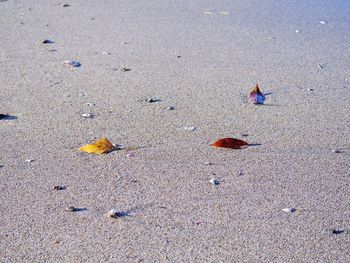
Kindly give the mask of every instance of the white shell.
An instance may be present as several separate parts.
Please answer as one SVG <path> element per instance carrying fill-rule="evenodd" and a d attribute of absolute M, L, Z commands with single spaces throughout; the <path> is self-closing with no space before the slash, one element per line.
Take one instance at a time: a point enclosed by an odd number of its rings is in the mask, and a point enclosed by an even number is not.
<path fill-rule="evenodd" d="M 84 113 L 80 115 L 83 117 L 86 118 L 90 118 L 94 115 L 90 113 Z"/>
<path fill-rule="evenodd" d="M 327 24 L 327 22 L 325 21 L 320 21 L 319 23 L 323 25 Z"/>
<path fill-rule="evenodd" d="M 281 210 L 287 213 L 292 213 L 296 211 L 296 209 L 294 208 L 284 208 Z"/>
<path fill-rule="evenodd" d="M 214 178 L 210 180 L 210 183 L 214 185 L 219 185 L 220 184 L 220 180 L 216 178 Z"/>
<path fill-rule="evenodd" d="M 82 64 L 78 61 L 70 60 L 67 60 L 63 61 L 63 64 L 67 66 L 78 67 L 82 66 L 80 65 Z"/>
<path fill-rule="evenodd" d="M 186 126 L 183 128 L 187 131 L 192 131 L 196 130 L 196 127 L 189 126 Z"/>
<path fill-rule="evenodd" d="M 107 217 L 112 218 L 117 218 L 118 216 L 118 211 L 115 209 L 111 209 L 109 212 L 108 210 Z"/>

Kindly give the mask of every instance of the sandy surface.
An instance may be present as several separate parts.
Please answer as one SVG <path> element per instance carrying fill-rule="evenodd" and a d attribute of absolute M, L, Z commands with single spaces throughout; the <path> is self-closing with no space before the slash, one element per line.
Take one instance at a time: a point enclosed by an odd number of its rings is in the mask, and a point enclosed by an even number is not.
<path fill-rule="evenodd" d="M 350 120 L 350 51 L 350 5 L 348 1 L 280 1 L 274 0 L 216 1 L 114 0 L 92 1 L 81 0 L 61 1 L 8 0 L 0 2 L 0 113 L 8 113 L 18 118 L 13 120 L 0 120 L 0 239 L 0 262 L 314 262 L 350 262 L 350 196 L 349 192 Z M 91 155 L 80 152 L 75 149 L 100 137 L 108 137 L 113 143 L 143 149 L 114 151 L 106 155 Z M 217 139 L 233 136 L 257 145 L 241 150 L 214 149 L 208 145 Z M 263 92 L 268 93 L 266 105 L 258 106 L 249 103 L 246 98 L 254 83 L 259 83 Z M 125 213 L 123 218 L 108 219 L 105 215 L 113 207 Z M 79 60 L 83 66 L 77 68 L 64 67 L 61 62 L 68 59 Z M 148 104 L 140 101 L 147 98 L 159 98 L 163 101 Z M 81 118 L 81 113 L 94 112 L 94 119 Z M 222 182 L 216 187 L 208 182 L 213 178 L 219 178 Z M 64 211 L 69 205 L 82 209 L 77 212 Z M 56 184 L 67 188 L 61 191 L 52 190 Z M 282 212 L 288 207 L 297 209 L 294 213 Z M 51 39 L 55 44 L 42 44 L 43 39 Z M 196 127 L 196 131 L 185 131 L 184 126 Z M 122 73 L 123 66 L 132 70 Z M 174 106 L 175 110 L 165 110 L 169 106 Z"/>

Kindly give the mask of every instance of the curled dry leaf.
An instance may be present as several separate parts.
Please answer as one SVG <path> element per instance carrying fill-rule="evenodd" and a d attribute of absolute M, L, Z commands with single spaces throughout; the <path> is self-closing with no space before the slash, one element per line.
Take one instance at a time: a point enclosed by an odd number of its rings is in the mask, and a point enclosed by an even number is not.
<path fill-rule="evenodd" d="M 214 147 L 228 148 L 235 149 L 239 149 L 247 147 L 249 144 L 246 142 L 238 139 L 230 138 L 223 138 L 218 140 L 212 144 L 210 145 Z"/>
<path fill-rule="evenodd" d="M 106 138 L 103 138 L 99 140 L 92 144 L 88 144 L 79 148 L 80 151 L 89 153 L 98 154 L 102 154 L 107 153 L 113 150 L 114 148 L 113 144 Z"/>
<path fill-rule="evenodd" d="M 265 100 L 265 96 L 260 90 L 258 84 L 256 84 L 256 85 L 252 90 L 249 97 L 251 101 L 255 104 L 263 104 Z"/>

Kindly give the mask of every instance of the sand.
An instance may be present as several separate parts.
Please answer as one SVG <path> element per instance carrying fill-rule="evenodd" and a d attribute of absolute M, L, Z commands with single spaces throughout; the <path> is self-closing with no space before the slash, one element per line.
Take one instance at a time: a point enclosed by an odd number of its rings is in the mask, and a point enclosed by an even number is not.
<path fill-rule="evenodd" d="M 0 121 L 0 165 L 0 262 L 335 262 L 350 262 L 349 158 L 350 152 L 350 104 L 349 1 L 256 1 L 183 1 L 145 0 L 63 1 L 6 0 L 0 2 L 0 113 L 12 114 L 16 119 Z M 80 152 L 76 148 L 103 137 L 125 148 L 105 155 L 91 155 Z M 252 145 L 246 149 L 236 150 L 211 148 L 210 144 L 222 137 L 233 137 L 245 140 Z M 257 82 L 267 97 L 266 104 L 258 106 L 247 102 L 249 91 Z M 68 59 L 81 61 L 82 67 L 70 68 L 61 63 Z M 106 217 L 107 212 L 115 207 L 123 216 L 116 219 Z M 160 98 L 159 102 L 149 103 L 141 101 L 148 98 Z M 220 185 L 212 185 L 209 181 L 214 178 L 220 179 Z M 95 118 L 82 118 L 82 113 L 93 113 Z M 76 212 L 65 211 L 70 205 L 79 208 Z M 294 213 L 284 213 L 283 208 L 296 208 Z M 65 190 L 53 190 L 56 185 L 66 186 Z M 54 44 L 41 44 L 44 39 L 53 40 Z M 195 131 L 187 131 L 183 127 L 196 127 Z M 122 68 L 132 69 L 123 73 Z"/>

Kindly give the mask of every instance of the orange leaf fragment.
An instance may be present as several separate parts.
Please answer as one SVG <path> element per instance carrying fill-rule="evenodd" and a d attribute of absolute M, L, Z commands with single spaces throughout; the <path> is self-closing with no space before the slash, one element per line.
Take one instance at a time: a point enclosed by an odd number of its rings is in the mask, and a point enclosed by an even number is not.
<path fill-rule="evenodd" d="M 245 147 L 249 145 L 247 142 L 237 139 L 231 138 L 223 138 L 218 140 L 212 144 L 211 145 L 211 146 L 216 147 L 228 148 L 235 149 L 240 149 Z"/>
<path fill-rule="evenodd" d="M 88 144 L 79 148 L 80 151 L 89 153 L 98 154 L 102 154 L 107 153 L 113 150 L 114 148 L 113 144 L 106 138 L 103 138 L 99 140 L 92 144 Z"/>

